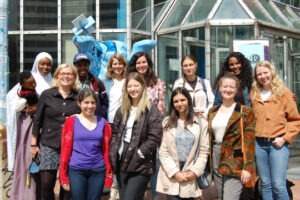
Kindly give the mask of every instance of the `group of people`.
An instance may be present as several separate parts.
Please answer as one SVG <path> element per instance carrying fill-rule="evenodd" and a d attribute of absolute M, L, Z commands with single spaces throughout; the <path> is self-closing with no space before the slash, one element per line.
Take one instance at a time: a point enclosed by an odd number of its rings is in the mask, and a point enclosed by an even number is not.
<path fill-rule="evenodd" d="M 155 199 L 157 192 L 166 194 L 168 200 L 192 199 L 201 198 L 202 192 L 195 181 L 203 172 L 209 161 L 219 199 L 229 200 L 240 199 L 243 187 L 249 180 L 256 169 L 261 180 L 263 199 L 288 199 L 285 183 L 289 153 L 288 145 L 292 143 L 300 128 L 300 118 L 293 95 L 284 85 L 272 64 L 267 61 L 261 61 L 255 66 L 253 78 L 250 62 L 244 55 L 238 52 L 231 53 L 225 61 L 212 89 L 208 80 L 198 77 L 197 72 L 197 59 L 191 55 L 183 57 L 181 64 L 183 76 L 174 83 L 168 109 L 166 109 L 166 87 L 164 82 L 155 75 L 152 61 L 148 54 L 141 52 L 135 53 L 129 62 L 120 54 L 115 54 L 109 59 L 106 77 L 101 80 L 93 76 L 89 71 L 90 60 L 88 55 L 80 53 L 75 55 L 73 64 L 60 64 L 51 77 L 52 56 L 44 52 L 36 57 L 32 71 L 19 73 L 19 82 L 7 95 L 7 100 L 11 105 L 8 112 L 13 123 L 8 131 L 13 133 L 11 155 L 8 162 L 14 171 L 14 178 L 11 195 L 11 199 L 23 199 L 25 195 L 30 199 L 54 199 L 54 190 L 58 169 L 61 187 L 59 199 L 99 199 L 104 188 L 111 188 L 111 199 L 130 200 L 142 200 L 149 183 Z M 39 173 L 28 176 L 29 166 L 32 160 L 39 162 Z M 281 162 L 276 162 L 279 157 Z"/>

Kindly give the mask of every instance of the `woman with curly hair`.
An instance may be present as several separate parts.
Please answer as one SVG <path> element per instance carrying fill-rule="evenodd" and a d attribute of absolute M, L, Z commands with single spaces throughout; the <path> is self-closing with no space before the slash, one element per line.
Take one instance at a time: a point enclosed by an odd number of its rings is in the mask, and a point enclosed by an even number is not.
<path fill-rule="evenodd" d="M 286 178 L 289 155 L 289 150 L 288 145 L 293 142 L 300 129 L 300 117 L 292 92 L 284 86 L 283 82 L 280 78 L 274 66 L 269 61 L 261 61 L 256 66 L 254 70 L 254 77 L 250 96 L 256 120 L 256 157 L 257 170 L 262 183 L 262 195 L 263 199 L 273 200 L 272 199 L 280 200 L 289 199 L 286 186 Z"/>
<path fill-rule="evenodd" d="M 252 82 L 252 70 L 250 61 L 241 53 L 239 52 L 233 52 L 229 54 L 229 55 L 226 59 L 223 67 L 219 73 L 216 79 L 213 88 L 214 92 L 215 90 L 215 95 L 214 104 L 212 105 L 217 105 L 222 104 L 222 98 L 220 93 L 218 84 L 221 77 L 223 77 L 226 72 L 232 72 L 240 81 L 240 88 L 235 98 L 236 101 L 243 105 L 251 106 L 250 95 L 251 86 Z"/>

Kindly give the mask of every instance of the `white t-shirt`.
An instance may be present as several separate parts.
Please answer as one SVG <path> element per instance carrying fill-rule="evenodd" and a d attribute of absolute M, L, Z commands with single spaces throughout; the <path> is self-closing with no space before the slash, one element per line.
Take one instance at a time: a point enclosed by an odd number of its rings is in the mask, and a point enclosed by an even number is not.
<path fill-rule="evenodd" d="M 121 156 L 123 151 L 124 143 L 124 142 L 129 143 L 130 143 L 132 135 L 132 129 L 134 124 L 135 116 L 136 118 L 137 107 L 131 107 L 131 110 L 129 114 L 125 129 L 122 141 L 121 140 L 121 144 L 118 150 L 119 156 Z"/>
<path fill-rule="evenodd" d="M 271 90 L 262 90 L 261 93 L 261 97 L 263 101 L 266 101 L 271 95 Z"/>
<path fill-rule="evenodd" d="M 221 143 L 222 143 L 223 137 L 225 133 L 225 130 L 227 126 L 229 119 L 232 113 L 233 112 L 223 113 L 219 111 L 218 111 L 216 115 L 212 121 L 212 128 L 214 136 L 214 142 Z"/>
<path fill-rule="evenodd" d="M 122 99 L 122 93 L 123 87 L 125 80 L 125 79 L 120 80 L 120 81 L 116 79 L 113 79 L 114 82 L 113 85 L 110 90 L 109 95 L 109 100 L 108 117 L 108 121 L 109 123 L 113 123 L 114 117 L 117 110 L 121 105 Z"/>

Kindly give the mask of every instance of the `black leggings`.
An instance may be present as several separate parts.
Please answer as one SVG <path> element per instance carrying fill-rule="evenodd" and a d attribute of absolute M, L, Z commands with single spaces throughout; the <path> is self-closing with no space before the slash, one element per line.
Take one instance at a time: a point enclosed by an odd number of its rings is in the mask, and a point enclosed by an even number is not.
<path fill-rule="evenodd" d="M 41 191 L 42 199 L 45 200 L 55 200 L 54 188 L 55 186 L 57 174 L 57 170 L 45 170 L 41 171 Z M 65 191 L 64 191 L 62 187 L 60 187 L 59 198 L 59 200 L 68 200 L 70 199 L 70 195 L 69 192 Z"/>
<path fill-rule="evenodd" d="M 57 170 L 44 170 L 42 171 L 41 172 L 41 189 L 42 199 L 45 200 L 53 200 L 55 199 L 54 190 L 55 185 L 56 181 Z"/>

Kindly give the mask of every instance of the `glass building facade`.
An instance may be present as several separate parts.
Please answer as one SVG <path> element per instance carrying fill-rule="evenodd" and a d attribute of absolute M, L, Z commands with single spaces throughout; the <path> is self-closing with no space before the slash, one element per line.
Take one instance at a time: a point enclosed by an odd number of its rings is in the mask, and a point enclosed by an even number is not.
<path fill-rule="evenodd" d="M 92 16 L 95 20 L 93 36 L 98 40 L 104 41 L 109 40 L 118 40 L 127 43 L 128 56 L 133 43 L 145 39 L 153 39 L 157 41 L 157 45 L 152 52 L 156 72 L 167 84 L 167 101 L 168 103 L 174 81 L 182 76 L 180 61 L 184 55 L 191 54 L 198 59 L 198 75 L 209 79 L 213 83 L 225 59 L 233 49 L 233 40 L 267 40 L 269 44 L 269 58 L 277 68 L 281 77 L 289 88 L 296 94 L 298 107 L 300 110 L 300 0 L 84 0 L 7 0 L 9 6 L 8 41 L 9 71 L 8 75 L 9 89 L 16 84 L 18 73 L 24 70 L 31 70 L 36 55 L 43 51 L 49 52 L 54 57 L 54 70 L 59 63 L 72 63 L 73 56 L 77 53 L 77 49 L 72 40 L 74 35 L 72 31 L 73 26 L 71 21 L 82 13 L 87 17 Z M 291 155 L 299 155 L 300 138 L 293 143 L 295 148 Z M 299 166 L 298 160 L 294 162 Z M 9 176 L 6 180 L 11 180 Z"/>
<path fill-rule="evenodd" d="M 180 61 L 185 54 L 192 54 L 198 58 L 198 72 L 200 76 L 208 78 L 212 84 L 225 58 L 232 49 L 233 40 L 246 40 L 263 39 L 269 41 L 270 59 L 278 69 L 280 74 L 288 86 L 299 98 L 300 94 L 300 11 L 299 0 L 176 0 L 88 0 L 84 1 L 78 0 L 9 0 L 9 30 L 8 34 L 9 48 L 9 85 L 10 89 L 15 83 L 17 73 L 26 69 L 30 70 L 36 54 L 42 51 L 50 52 L 54 59 L 54 67 L 61 63 L 70 62 L 77 50 L 72 40 L 74 35 L 72 31 L 73 26 L 71 21 L 82 13 L 95 19 L 95 29 L 93 36 L 98 40 L 104 41 L 109 40 L 119 40 L 127 43 L 129 54 L 132 43 L 144 39 L 156 39 L 158 44 L 153 53 L 157 74 L 168 84 L 168 94 L 170 93 L 174 80 L 181 76 Z"/>

